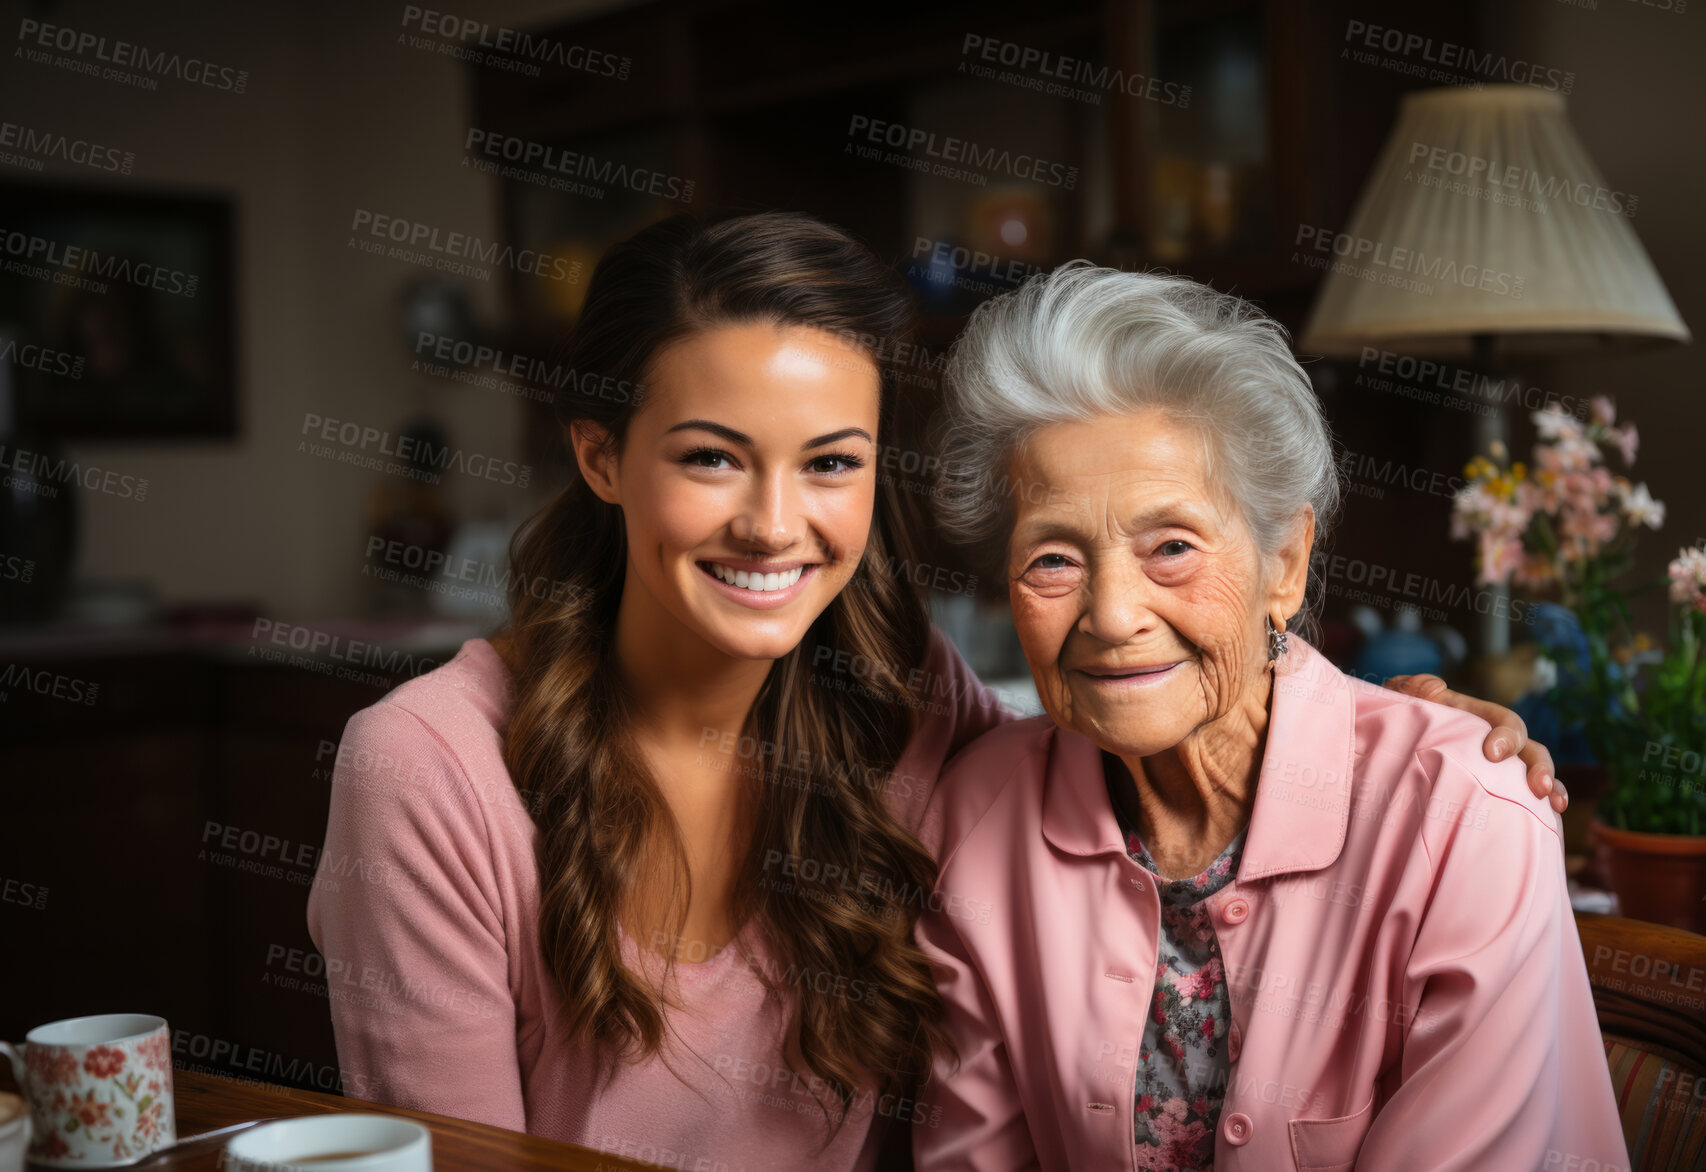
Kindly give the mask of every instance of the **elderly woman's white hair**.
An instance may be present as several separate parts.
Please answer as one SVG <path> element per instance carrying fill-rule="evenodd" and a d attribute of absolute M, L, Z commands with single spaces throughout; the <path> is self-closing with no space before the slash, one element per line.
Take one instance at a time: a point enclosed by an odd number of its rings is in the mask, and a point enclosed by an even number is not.
<path fill-rule="evenodd" d="M 981 305 L 956 343 L 946 371 L 947 427 L 943 434 L 939 518 L 951 534 L 968 542 L 1002 537 L 1011 515 L 1011 491 L 1005 480 L 1009 459 L 1028 434 L 1048 425 L 1157 408 L 1196 425 L 1213 441 L 1214 475 L 1229 491 L 1263 554 L 1281 547 L 1303 505 L 1315 509 L 1317 541 L 1330 525 L 1339 503 L 1340 484 L 1329 431 L 1310 382 L 1291 353 L 1284 328 L 1244 300 L 1182 277 L 1124 272 L 1075 261 Z"/>

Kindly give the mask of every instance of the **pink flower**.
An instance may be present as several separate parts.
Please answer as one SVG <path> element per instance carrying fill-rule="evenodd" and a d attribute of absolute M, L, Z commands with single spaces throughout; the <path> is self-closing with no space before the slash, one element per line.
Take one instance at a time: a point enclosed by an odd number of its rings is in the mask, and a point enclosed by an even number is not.
<path fill-rule="evenodd" d="M 1585 437 L 1585 431 L 1581 422 L 1565 412 L 1557 403 L 1550 403 L 1545 409 L 1532 413 L 1531 418 L 1542 441 L 1549 442 L 1561 439 L 1580 438 Z M 1609 408 L 1609 400 L 1605 401 Z"/>
<path fill-rule="evenodd" d="M 1706 611 L 1706 551 L 1699 547 L 1681 549 L 1678 557 L 1669 564 L 1668 573 L 1670 580 L 1670 598 L 1675 602 L 1688 604 L 1699 610 Z"/>
<path fill-rule="evenodd" d="M 127 1056 L 123 1050 L 105 1046 L 96 1046 L 89 1051 L 85 1057 L 83 1067 L 88 1073 L 97 1078 L 105 1078 L 117 1074 L 124 1066 Z"/>
<path fill-rule="evenodd" d="M 157 1034 L 145 1038 L 137 1044 L 138 1056 L 145 1067 L 157 1070 L 164 1070 L 170 1068 L 170 1061 L 168 1041 L 165 1034 Z"/>
<path fill-rule="evenodd" d="M 50 1132 L 42 1142 L 42 1155 L 49 1159 L 58 1159 L 64 1157 L 69 1151 L 69 1147 L 56 1130 Z"/>
<path fill-rule="evenodd" d="M 1170 979 L 1182 1001 L 1189 1001 L 1207 996 L 1212 990 L 1212 985 L 1205 991 L 1202 986 L 1202 970 L 1196 972 L 1183 974 L 1173 974 Z"/>
<path fill-rule="evenodd" d="M 26 1051 L 26 1066 L 32 1076 L 46 1086 L 70 1085 L 76 1082 L 78 1066 L 76 1059 L 66 1050 L 39 1046 L 29 1046 Z"/>
<path fill-rule="evenodd" d="M 1154 1106 L 1154 1100 L 1152 1095 L 1146 1094 L 1137 1099 L 1135 1105 L 1135 1112 L 1139 1115 L 1143 1115 L 1153 1110 Z"/>
<path fill-rule="evenodd" d="M 1214 1019 L 1211 1015 L 1204 1020 L 1200 1031 L 1205 1039 L 1213 1039 L 1215 1032 L 1215 1023 Z"/>
<path fill-rule="evenodd" d="M 1193 1157 L 1183 1160 L 1178 1157 L 1181 1150 L 1189 1150 L 1201 1143 L 1204 1130 L 1202 1123 L 1197 1121 L 1186 1122 L 1185 1102 L 1175 1097 L 1166 1101 L 1161 1110 L 1148 1121 L 1148 1129 L 1154 1145 L 1138 1144 L 1135 1153 L 1138 1168 L 1164 1170 L 1201 1166 L 1203 1160 Z"/>
<path fill-rule="evenodd" d="M 1212 1155 L 1211 1141 L 1212 1137 L 1202 1122 L 1193 1120 L 1174 1130 L 1162 1147 L 1162 1156 L 1165 1166 L 1175 1168 L 1190 1168 L 1203 1166 Z"/>
<path fill-rule="evenodd" d="M 1538 512 L 1554 512 L 1558 507 L 1561 499 L 1558 478 L 1549 474 L 1545 476 L 1536 476 L 1525 480 L 1517 486 L 1516 501 L 1529 517 Z"/>
<path fill-rule="evenodd" d="M 1608 441 L 1618 448 L 1625 465 L 1632 465 L 1635 460 L 1638 444 L 1638 434 L 1634 424 L 1630 423 L 1619 429 L 1613 429 L 1608 435 Z"/>
<path fill-rule="evenodd" d="M 1480 543 L 1480 582 L 1490 585 L 1506 583 L 1512 572 L 1522 563 L 1523 549 L 1520 540 L 1505 538 L 1496 534 L 1488 533 L 1481 536 Z"/>
<path fill-rule="evenodd" d="M 1569 437 L 1558 440 L 1553 447 L 1557 453 L 1560 467 L 1567 470 L 1586 471 L 1599 464 L 1601 457 L 1597 446 L 1584 438 Z"/>
<path fill-rule="evenodd" d="M 1182 998 L 1189 1000 L 1206 1000 L 1214 995 L 1216 985 L 1223 980 L 1223 970 L 1219 957 L 1211 957 L 1209 962 L 1193 973 L 1183 975 L 1178 978 L 1176 984 Z"/>
<path fill-rule="evenodd" d="M 109 1118 L 109 1103 L 95 1099 L 96 1092 L 92 1089 L 84 1095 L 72 1097 L 71 1109 L 85 1128 L 111 1126 L 113 1121 Z"/>

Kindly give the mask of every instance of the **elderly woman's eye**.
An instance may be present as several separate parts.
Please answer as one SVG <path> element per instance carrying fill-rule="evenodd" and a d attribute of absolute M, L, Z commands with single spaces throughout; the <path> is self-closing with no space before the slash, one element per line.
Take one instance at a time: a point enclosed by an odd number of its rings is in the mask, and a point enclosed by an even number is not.
<path fill-rule="evenodd" d="M 1037 556 L 1027 565 L 1020 578 L 1033 592 L 1046 597 L 1056 597 L 1074 590 L 1082 582 L 1083 570 L 1071 557 L 1058 553 L 1048 553 Z"/>
<path fill-rule="evenodd" d="M 1176 557 L 1181 556 L 1195 548 L 1189 542 L 1175 538 L 1164 543 L 1159 548 L 1158 552 L 1167 557 Z"/>

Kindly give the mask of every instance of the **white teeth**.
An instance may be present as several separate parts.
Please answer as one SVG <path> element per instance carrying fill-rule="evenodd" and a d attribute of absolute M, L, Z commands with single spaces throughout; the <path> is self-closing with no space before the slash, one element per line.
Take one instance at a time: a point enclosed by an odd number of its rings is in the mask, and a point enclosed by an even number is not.
<path fill-rule="evenodd" d="M 766 592 L 789 588 L 798 581 L 803 572 L 803 567 L 796 567 L 785 572 L 764 574 L 733 569 L 718 563 L 708 563 L 718 579 L 738 588 L 759 592 Z"/>

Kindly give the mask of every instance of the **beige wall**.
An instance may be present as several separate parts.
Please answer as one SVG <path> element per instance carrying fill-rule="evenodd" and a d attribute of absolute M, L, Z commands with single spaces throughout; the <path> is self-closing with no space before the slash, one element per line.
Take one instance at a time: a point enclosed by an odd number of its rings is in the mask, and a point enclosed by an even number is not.
<path fill-rule="evenodd" d="M 521 458 L 514 402 L 412 373 L 394 305 L 400 286 L 423 270 L 347 248 L 353 209 L 366 207 L 489 238 L 499 230 L 494 181 L 460 166 L 468 103 L 466 67 L 449 58 L 398 44 L 402 3 L 235 5 L 210 1 L 140 6 L 113 0 L 66 0 L 40 20 L 249 70 L 248 92 L 238 95 L 165 81 L 152 93 L 11 58 L 0 71 L 0 109 L 12 119 L 135 152 L 135 172 L 124 182 L 139 189 L 186 186 L 230 192 L 237 202 L 237 313 L 240 437 L 234 442 L 80 443 L 69 455 L 150 480 L 145 503 L 83 491 L 79 577 L 147 578 L 169 600 L 251 599 L 277 618 L 316 618 L 354 614 L 359 604 L 365 507 L 376 475 L 296 453 L 305 412 L 395 428 L 419 407 L 432 408 L 465 450 Z M 447 475 L 446 492 L 461 517 L 484 512 L 519 520 L 528 505 L 515 488 Z M 483 2 L 447 10 L 517 27 L 604 5 L 542 0 Z M 471 282 L 486 320 L 496 314 L 501 277 Z M 40 178 L 91 183 L 97 172 L 60 164 Z M 3 26 L 15 34 L 24 9 L 13 3 Z"/>

